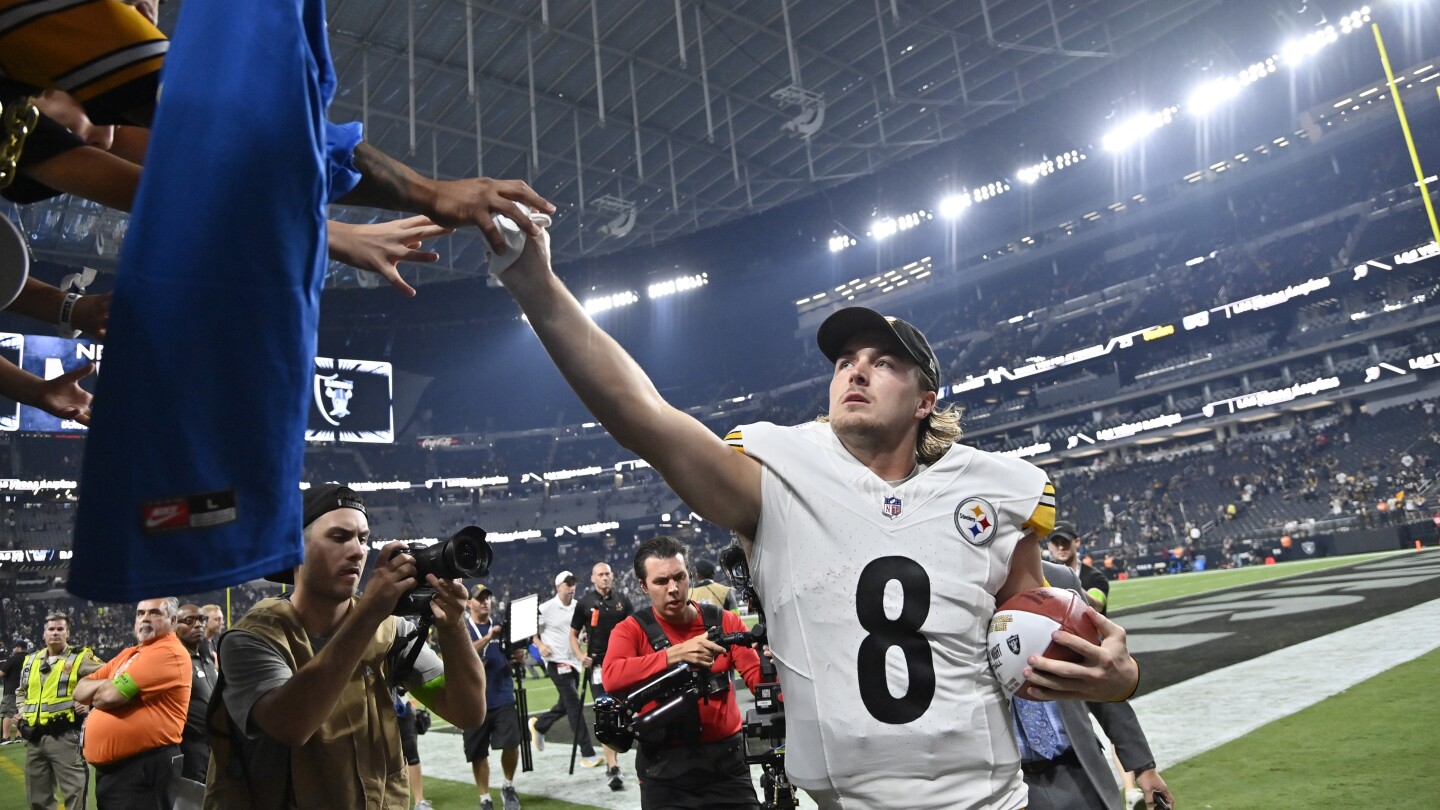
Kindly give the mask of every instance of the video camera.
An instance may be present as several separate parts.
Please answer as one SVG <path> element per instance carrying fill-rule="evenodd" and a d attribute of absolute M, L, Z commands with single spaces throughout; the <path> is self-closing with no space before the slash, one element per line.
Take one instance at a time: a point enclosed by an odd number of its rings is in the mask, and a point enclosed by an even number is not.
<path fill-rule="evenodd" d="M 764 741 L 759 750 L 747 742 L 746 763 L 762 767 L 761 785 L 764 795 L 764 808 L 797 808 L 798 804 L 794 787 L 788 782 L 784 762 L 786 739 L 784 709 L 777 669 L 769 656 L 762 654 L 760 658 L 761 669 L 760 682 L 753 688 L 754 708 L 746 712 L 743 730 L 746 738 Z M 722 551 L 718 559 L 739 596 L 760 619 L 749 633 L 757 639 L 757 649 L 767 642 L 763 606 L 753 586 L 746 556 L 740 545 L 732 545 Z"/>
<path fill-rule="evenodd" d="M 429 608 L 436 592 L 426 581 L 427 575 L 433 573 L 437 579 L 446 580 L 481 577 L 487 574 L 492 560 L 492 549 L 485 540 L 486 531 L 476 526 L 466 526 L 444 541 L 429 546 L 419 543 L 409 543 L 393 553 L 410 553 L 415 560 L 417 585 L 400 598 L 392 612 L 396 616 L 431 616 Z"/>
<path fill-rule="evenodd" d="M 629 751 L 637 738 L 643 743 L 661 743 L 671 739 L 689 740 L 698 739 L 700 732 L 698 705 L 700 701 L 723 696 L 730 687 L 730 672 L 714 673 L 707 668 L 681 662 L 633 689 L 624 699 L 613 695 L 600 696 L 594 703 L 596 736 L 603 744 L 621 753 Z M 763 637 L 750 632 L 723 634 L 712 628 L 707 635 L 711 641 L 728 650 L 735 646 L 750 646 L 763 643 Z M 652 704 L 656 707 L 642 713 L 645 707 Z"/>

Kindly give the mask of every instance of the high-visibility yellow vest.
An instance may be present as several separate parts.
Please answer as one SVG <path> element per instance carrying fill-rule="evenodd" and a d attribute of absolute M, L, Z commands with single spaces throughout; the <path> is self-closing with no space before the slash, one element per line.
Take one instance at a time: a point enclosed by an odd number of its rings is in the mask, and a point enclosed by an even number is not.
<path fill-rule="evenodd" d="M 21 715 L 31 726 L 41 726 L 57 719 L 75 721 L 73 694 L 76 686 L 81 677 L 81 665 L 87 656 L 94 657 L 89 648 L 72 648 L 67 649 L 64 658 L 46 668 L 44 664 L 49 657 L 48 650 L 44 648 L 26 657 L 22 666 L 21 679 L 26 685 L 26 702 L 20 707 Z"/>

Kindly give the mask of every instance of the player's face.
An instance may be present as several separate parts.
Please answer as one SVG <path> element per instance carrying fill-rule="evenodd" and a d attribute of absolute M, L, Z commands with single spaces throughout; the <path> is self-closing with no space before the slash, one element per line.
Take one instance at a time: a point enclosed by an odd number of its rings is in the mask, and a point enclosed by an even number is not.
<path fill-rule="evenodd" d="M 134 631 L 137 642 L 141 644 L 145 644 L 173 632 L 173 619 L 167 612 L 166 599 L 151 599 L 142 601 L 137 604 Z"/>
<path fill-rule="evenodd" d="M 176 634 L 187 647 L 193 647 L 198 644 L 203 637 L 203 630 L 206 619 L 200 611 L 192 606 L 183 606 L 180 611 L 177 620 Z"/>
<path fill-rule="evenodd" d="M 306 591 L 312 594 L 337 601 L 349 599 L 357 590 L 365 562 L 370 533 L 367 516 L 356 509 L 339 508 L 324 514 L 305 529 L 305 561 L 299 569 L 298 577 Z"/>
<path fill-rule="evenodd" d="M 913 436 L 917 424 L 934 408 L 934 392 L 925 391 L 919 367 L 907 358 L 892 339 L 877 332 L 865 332 L 851 339 L 845 346 L 836 362 L 830 386 L 829 421 L 839 437 L 870 445 L 875 439 L 888 440 L 901 436 Z"/>
<path fill-rule="evenodd" d="M 49 652 L 53 654 L 60 654 L 68 644 L 69 634 L 68 621 L 49 621 L 44 628 L 44 639 Z"/>
<path fill-rule="evenodd" d="M 1074 543 L 1068 539 L 1056 540 L 1052 539 L 1048 541 L 1048 546 L 1052 559 L 1056 562 L 1063 565 L 1071 565 L 1075 557 L 1075 550 Z"/>
<path fill-rule="evenodd" d="M 683 617 L 688 601 L 689 580 L 683 557 L 678 555 L 670 558 L 647 558 L 644 562 L 646 576 L 644 585 L 655 609 L 663 617 L 670 621 L 678 621 Z"/>
<path fill-rule="evenodd" d="M 613 573 L 611 567 L 607 564 L 601 563 L 592 568 L 591 580 L 596 589 L 604 594 L 608 594 L 613 584 Z"/>

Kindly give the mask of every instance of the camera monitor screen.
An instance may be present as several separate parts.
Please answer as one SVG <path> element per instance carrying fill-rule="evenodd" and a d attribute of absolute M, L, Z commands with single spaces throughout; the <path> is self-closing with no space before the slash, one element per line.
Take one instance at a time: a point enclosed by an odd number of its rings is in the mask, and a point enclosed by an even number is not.
<path fill-rule="evenodd" d="M 508 617 L 509 625 L 509 635 L 512 645 L 517 647 L 528 645 L 531 639 L 538 634 L 538 610 L 539 596 L 534 594 L 515 599 L 510 602 Z"/>

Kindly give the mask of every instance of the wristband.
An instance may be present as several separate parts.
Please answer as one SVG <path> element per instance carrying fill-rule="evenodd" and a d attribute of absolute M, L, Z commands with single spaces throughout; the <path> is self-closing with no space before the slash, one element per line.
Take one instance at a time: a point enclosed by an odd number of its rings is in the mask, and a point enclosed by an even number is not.
<path fill-rule="evenodd" d="M 129 673 L 124 673 L 113 678 L 111 682 L 121 694 L 125 697 L 127 701 L 132 699 L 138 695 L 141 690 Z"/>
<path fill-rule="evenodd" d="M 1131 770 L 1132 773 L 1137 775 L 1146 771 L 1155 770 L 1156 764 L 1153 759 Z"/>
<path fill-rule="evenodd" d="M 1126 696 L 1115 702 L 1124 702 L 1129 700 L 1138 690 L 1140 683 L 1140 676 L 1138 660 L 1135 659 L 1132 654 L 1131 661 L 1135 664 L 1137 672 L 1137 680 L 1135 686 Z"/>
<path fill-rule="evenodd" d="M 80 330 L 75 329 L 72 322 L 75 309 L 78 302 L 83 296 L 79 293 L 69 291 L 62 302 L 57 323 L 58 330 L 61 337 L 72 339 L 79 338 Z"/>

